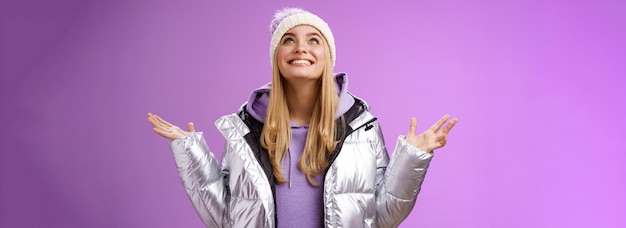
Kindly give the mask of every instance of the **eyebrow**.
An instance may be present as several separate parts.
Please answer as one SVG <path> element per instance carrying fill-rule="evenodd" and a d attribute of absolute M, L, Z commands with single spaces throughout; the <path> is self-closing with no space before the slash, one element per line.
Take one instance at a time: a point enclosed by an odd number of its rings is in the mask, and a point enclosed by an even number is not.
<path fill-rule="evenodd" d="M 316 32 L 314 32 L 306 34 L 306 36 L 317 36 L 321 37 L 321 35 L 320 34 Z M 291 33 L 285 33 L 283 37 L 286 36 L 295 36 L 295 34 Z"/>

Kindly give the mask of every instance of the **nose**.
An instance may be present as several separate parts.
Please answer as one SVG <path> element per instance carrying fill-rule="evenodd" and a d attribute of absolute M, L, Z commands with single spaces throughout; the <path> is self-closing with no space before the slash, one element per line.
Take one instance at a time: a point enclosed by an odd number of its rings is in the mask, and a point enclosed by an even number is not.
<path fill-rule="evenodd" d="M 295 48 L 295 53 L 307 53 L 308 51 L 308 47 L 306 43 L 305 42 L 303 43 L 304 42 L 299 42 Z"/>

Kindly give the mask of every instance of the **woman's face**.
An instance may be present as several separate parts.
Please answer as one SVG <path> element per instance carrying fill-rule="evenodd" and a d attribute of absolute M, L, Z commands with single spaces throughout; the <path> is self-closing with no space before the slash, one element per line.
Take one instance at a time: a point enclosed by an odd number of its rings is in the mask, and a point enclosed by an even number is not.
<path fill-rule="evenodd" d="M 280 42 L 277 49 L 277 65 L 282 76 L 288 81 L 301 80 L 315 80 L 319 79 L 323 72 L 326 61 L 324 39 L 319 31 L 311 26 L 305 25 L 301 25 L 292 28 L 285 33 Z"/>

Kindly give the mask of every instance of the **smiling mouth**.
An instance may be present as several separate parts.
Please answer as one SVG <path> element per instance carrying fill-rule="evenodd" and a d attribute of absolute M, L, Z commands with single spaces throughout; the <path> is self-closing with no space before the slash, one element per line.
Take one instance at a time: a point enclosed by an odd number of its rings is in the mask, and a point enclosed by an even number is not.
<path fill-rule="evenodd" d="M 289 62 L 289 64 L 298 65 L 305 65 L 307 66 L 312 64 L 312 62 L 308 60 L 293 60 Z"/>

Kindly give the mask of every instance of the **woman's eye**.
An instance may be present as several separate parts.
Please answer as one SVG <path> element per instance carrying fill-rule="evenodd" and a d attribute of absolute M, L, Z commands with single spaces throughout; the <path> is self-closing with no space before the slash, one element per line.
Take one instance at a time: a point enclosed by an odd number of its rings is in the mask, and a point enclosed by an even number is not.
<path fill-rule="evenodd" d="M 312 44 L 319 44 L 319 40 L 315 38 L 312 38 L 309 42 Z"/>
<path fill-rule="evenodd" d="M 283 44 L 287 44 L 294 43 L 294 40 L 291 38 L 286 38 L 283 40 Z"/>

